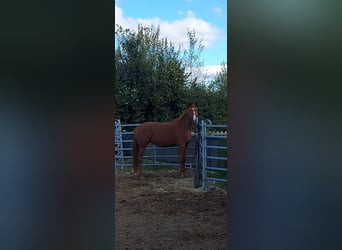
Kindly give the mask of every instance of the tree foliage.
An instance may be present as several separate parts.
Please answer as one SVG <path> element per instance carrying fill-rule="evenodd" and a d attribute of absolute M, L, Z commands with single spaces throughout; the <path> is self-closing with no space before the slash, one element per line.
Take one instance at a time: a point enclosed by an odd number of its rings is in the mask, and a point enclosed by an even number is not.
<path fill-rule="evenodd" d="M 168 38 L 159 38 L 159 28 L 152 27 L 144 27 L 139 24 L 137 32 L 125 30 L 118 26 L 116 32 L 116 36 L 118 43 L 115 53 L 115 95 L 117 116 L 127 123 L 139 123 L 145 121 L 164 121 L 169 119 L 180 113 L 183 108 L 183 101 L 185 94 L 184 83 L 186 79 L 183 67 L 179 58 L 180 51 L 175 50 L 174 45 L 166 40 Z"/>
<path fill-rule="evenodd" d="M 210 101 L 211 99 L 211 108 L 210 106 L 212 120 L 216 123 L 225 124 L 227 121 L 227 89 L 228 91 L 227 84 L 227 66 L 224 61 L 221 64 L 221 71 L 217 73 L 215 79 L 209 84 L 208 89 L 209 95 L 211 96 Z"/>
<path fill-rule="evenodd" d="M 204 48 L 204 44 L 203 46 L 202 41 L 197 39 L 195 30 L 188 30 L 187 35 L 189 43 L 189 46 L 188 50 L 184 50 L 183 58 L 182 59 L 187 75 L 187 86 L 190 88 L 196 85 L 203 85 L 206 79 L 206 75 L 203 71 L 204 62 L 201 59 L 201 55 Z"/>
<path fill-rule="evenodd" d="M 214 123 L 226 123 L 227 74 L 226 65 L 222 64 L 221 72 L 217 75 L 214 81 L 207 86 L 200 80 L 201 74 L 204 75 L 199 69 L 204 65 L 200 58 L 203 47 L 196 37 L 195 31 L 188 32 L 189 46 L 189 50 L 182 55 L 180 49 L 176 50 L 173 44 L 165 38 L 160 38 L 160 28 L 155 26 L 146 27 L 139 25 L 137 31 L 133 31 L 116 25 L 115 36 L 116 43 L 115 50 L 115 117 L 121 119 L 123 123 L 139 123 L 147 121 L 167 121 L 172 119 L 181 114 L 189 102 L 199 102 L 200 119 L 209 119 Z"/>

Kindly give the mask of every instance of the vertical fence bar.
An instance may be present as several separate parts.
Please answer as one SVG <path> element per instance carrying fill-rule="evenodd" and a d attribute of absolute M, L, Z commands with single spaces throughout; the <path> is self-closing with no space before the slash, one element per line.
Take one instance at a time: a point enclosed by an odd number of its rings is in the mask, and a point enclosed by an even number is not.
<path fill-rule="evenodd" d="M 202 186 L 203 190 L 206 190 L 207 186 L 206 179 L 206 125 L 205 121 L 202 120 L 201 123 L 201 143 L 202 141 L 201 149 L 202 167 Z"/>
<path fill-rule="evenodd" d="M 153 145 L 153 163 L 156 164 L 157 163 L 156 156 L 157 158 L 156 151 L 156 147 L 157 146 Z"/>

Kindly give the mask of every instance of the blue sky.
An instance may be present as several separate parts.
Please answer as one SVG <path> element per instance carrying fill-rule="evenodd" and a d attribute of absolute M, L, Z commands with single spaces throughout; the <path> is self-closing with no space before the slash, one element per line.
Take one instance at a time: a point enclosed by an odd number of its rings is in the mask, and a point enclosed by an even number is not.
<path fill-rule="evenodd" d="M 115 23 L 119 24 L 125 28 L 136 29 L 139 22 L 148 26 L 152 24 L 160 26 L 161 37 L 166 37 L 176 45 L 176 49 L 180 43 L 186 48 L 188 42 L 187 37 L 187 29 L 195 30 L 197 38 L 203 41 L 205 48 L 202 53 L 202 59 L 208 74 L 212 74 L 220 69 L 220 62 L 227 62 L 227 0 L 115 0 Z"/>

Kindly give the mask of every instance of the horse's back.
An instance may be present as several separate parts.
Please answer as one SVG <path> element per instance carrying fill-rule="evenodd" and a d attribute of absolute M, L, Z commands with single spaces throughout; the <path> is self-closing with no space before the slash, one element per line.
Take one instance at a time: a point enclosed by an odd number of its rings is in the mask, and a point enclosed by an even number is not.
<path fill-rule="evenodd" d="M 158 146 L 173 146 L 177 144 L 177 139 L 175 133 L 175 128 L 172 127 L 172 123 L 168 122 L 145 122 L 140 125 L 136 128 L 134 133 L 135 135 L 136 140 L 141 142 L 142 143 L 148 143 L 150 142 Z"/>
<path fill-rule="evenodd" d="M 135 138 L 138 139 L 144 137 L 150 137 L 153 131 L 153 122 L 146 122 L 139 125 L 139 126 L 135 128 L 134 133 Z"/>
<path fill-rule="evenodd" d="M 136 128 L 134 132 L 136 136 L 141 136 L 145 135 L 146 137 L 150 137 L 154 134 L 152 133 L 156 133 L 160 134 L 162 132 L 167 132 L 169 129 L 168 123 L 158 122 L 147 122 L 143 123 Z"/>

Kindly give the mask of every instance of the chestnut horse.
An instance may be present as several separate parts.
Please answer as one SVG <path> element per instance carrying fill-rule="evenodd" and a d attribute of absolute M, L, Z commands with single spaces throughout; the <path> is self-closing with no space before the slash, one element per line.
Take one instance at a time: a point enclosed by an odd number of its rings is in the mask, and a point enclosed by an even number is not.
<path fill-rule="evenodd" d="M 167 122 L 147 122 L 143 123 L 135 129 L 134 133 L 133 150 L 133 169 L 135 174 L 140 177 L 142 173 L 141 165 L 145 149 L 149 143 L 153 144 L 160 147 L 165 147 L 178 146 L 179 150 L 179 169 L 181 177 L 184 177 L 185 173 L 185 159 L 187 147 L 191 139 L 191 129 L 193 122 L 197 123 L 198 119 L 198 107 L 197 103 L 189 105 L 188 109 L 182 113 L 182 115 L 175 119 L 171 121 Z"/>

